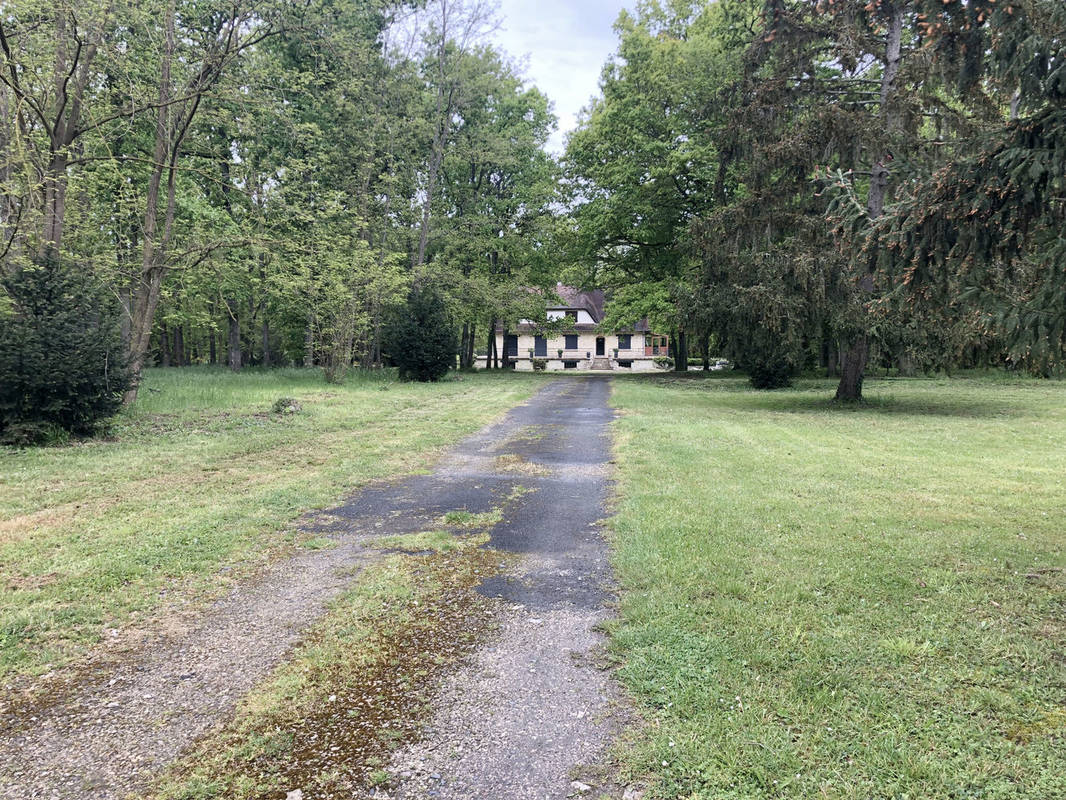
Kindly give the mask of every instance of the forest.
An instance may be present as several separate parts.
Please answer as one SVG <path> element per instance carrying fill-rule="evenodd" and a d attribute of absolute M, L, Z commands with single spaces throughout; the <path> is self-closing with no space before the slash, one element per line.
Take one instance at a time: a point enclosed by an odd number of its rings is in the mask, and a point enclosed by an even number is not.
<path fill-rule="evenodd" d="M 414 275 L 441 294 L 463 327 L 465 350 L 491 327 L 492 316 L 513 315 L 514 286 L 540 282 L 538 254 L 557 169 L 542 148 L 555 123 L 546 97 L 524 83 L 511 59 L 486 44 L 496 13 L 484 3 L 437 2 L 428 7 L 380 2 L 174 3 L 29 2 L 8 6 L 2 23 L 2 219 L 6 272 L 54 259 L 87 276 L 120 304 L 121 336 L 134 376 L 147 364 L 322 365 L 335 376 L 352 363 L 379 364 L 383 315 L 405 297 Z"/>
<path fill-rule="evenodd" d="M 1059 368 L 1066 346 L 1066 6 L 1055 0 L 650 0 L 618 16 L 618 50 L 603 67 L 601 87 L 558 157 L 545 149 L 556 124 L 551 100 L 524 78 L 521 63 L 491 44 L 500 13 L 488 0 L 379 0 L 67 2 L 20 1 L 6 5 L 0 24 L 0 223 L 4 293 L 0 300 L 0 370 L 22 397 L 3 401 L 8 422 L 26 414 L 32 374 L 63 374 L 71 395 L 124 386 L 124 402 L 133 401 L 143 367 L 197 364 L 321 366 L 334 382 L 350 368 L 391 364 L 388 324 L 420 292 L 454 334 L 441 339 L 454 365 L 470 369 L 499 326 L 539 317 L 556 280 L 608 291 L 610 328 L 646 317 L 672 338 L 677 370 L 685 371 L 689 352 L 728 357 L 765 389 L 785 385 L 799 370 L 819 368 L 839 377 L 838 400 L 858 400 L 869 368 L 919 371 L 990 364 L 1050 375 Z M 73 352 L 106 378 L 73 376 Z"/>

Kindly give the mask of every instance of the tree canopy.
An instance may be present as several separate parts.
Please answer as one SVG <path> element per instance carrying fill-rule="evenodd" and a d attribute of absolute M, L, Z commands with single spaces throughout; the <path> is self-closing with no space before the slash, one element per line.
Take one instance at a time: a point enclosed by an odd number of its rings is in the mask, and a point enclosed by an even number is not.
<path fill-rule="evenodd" d="M 45 3 L 23 0 L 8 5 L 0 25 L 0 221 L 5 271 L 10 273 L 48 254 L 83 266 L 122 303 L 122 334 L 135 377 L 146 364 L 228 363 L 233 369 L 249 364 L 320 364 L 336 379 L 352 364 L 380 364 L 384 323 L 417 282 L 432 283 L 442 296 L 450 318 L 466 326 L 466 360 L 472 360 L 474 333 L 516 318 L 515 286 L 549 285 L 538 250 L 553 214 L 554 164 L 542 147 L 556 124 L 547 98 L 525 81 L 509 57 L 488 44 L 496 12 L 479 0 L 252 2 Z"/>
<path fill-rule="evenodd" d="M 906 369 L 957 364 L 979 355 L 1046 372 L 1061 363 L 1064 347 L 1063 143 L 1062 139 L 1064 6 L 1051 0 L 1015 2 L 943 0 L 721 0 L 717 2 L 648 2 L 618 20 L 619 50 L 603 72 L 603 92 L 570 140 L 565 162 L 575 213 L 572 262 L 586 264 L 627 298 L 641 297 L 676 328 L 713 336 L 724 354 L 758 373 L 780 375 L 819 362 L 841 376 L 838 399 L 859 399 L 870 356 Z"/>

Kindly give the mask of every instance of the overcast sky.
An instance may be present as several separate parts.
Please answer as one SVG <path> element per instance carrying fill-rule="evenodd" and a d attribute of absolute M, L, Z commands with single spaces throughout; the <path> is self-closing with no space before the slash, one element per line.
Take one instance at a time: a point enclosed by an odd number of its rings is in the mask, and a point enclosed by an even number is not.
<path fill-rule="evenodd" d="M 617 47 L 612 25 L 623 7 L 633 8 L 634 0 L 501 0 L 502 29 L 493 36 L 508 54 L 525 61 L 527 78 L 552 100 L 559 120 L 559 129 L 548 146 L 556 154 L 562 151 L 566 133 L 574 128 L 578 113 L 598 91 L 599 75 L 605 60 Z"/>

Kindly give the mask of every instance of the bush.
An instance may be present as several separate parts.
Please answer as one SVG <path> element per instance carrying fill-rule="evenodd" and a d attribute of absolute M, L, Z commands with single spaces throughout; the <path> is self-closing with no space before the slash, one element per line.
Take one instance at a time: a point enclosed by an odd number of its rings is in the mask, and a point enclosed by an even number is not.
<path fill-rule="evenodd" d="M 99 424 L 120 409 L 123 394 L 130 387 L 130 375 L 120 333 L 118 302 L 95 283 L 88 273 L 50 257 L 0 278 L 9 307 L 0 311 L 0 441 L 21 445 L 63 441 L 66 435 L 91 435 Z"/>
<path fill-rule="evenodd" d="M 275 401 L 272 407 L 273 413 L 287 415 L 296 414 L 302 410 L 302 406 L 295 398 L 283 397 Z"/>
<path fill-rule="evenodd" d="M 750 384 L 755 388 L 761 390 L 768 390 L 785 388 L 791 385 L 794 371 L 794 367 L 789 361 L 781 359 L 756 359 L 749 366 L 748 371 Z"/>
<path fill-rule="evenodd" d="M 387 333 L 390 355 L 402 379 L 426 382 L 440 380 L 455 363 L 458 345 L 455 329 L 442 297 L 431 287 L 414 287 L 405 306 L 396 313 Z"/>
<path fill-rule="evenodd" d="M 672 368 L 674 365 L 674 358 L 667 356 L 656 356 L 653 360 L 656 365 L 661 368 L 668 369 Z"/>
<path fill-rule="evenodd" d="M 547 358 L 533 358 L 532 361 L 532 366 L 534 371 L 545 371 L 547 367 Z"/>

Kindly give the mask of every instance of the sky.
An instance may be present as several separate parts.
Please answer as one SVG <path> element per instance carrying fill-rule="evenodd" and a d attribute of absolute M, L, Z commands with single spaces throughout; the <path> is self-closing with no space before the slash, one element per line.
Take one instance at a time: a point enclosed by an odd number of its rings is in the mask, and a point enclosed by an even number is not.
<path fill-rule="evenodd" d="M 549 151 L 562 153 L 566 134 L 576 126 L 578 113 L 599 91 L 599 77 L 603 64 L 616 47 L 616 39 L 612 26 L 623 7 L 633 8 L 634 0 L 500 0 L 502 27 L 492 36 L 502 49 L 525 64 L 525 77 L 544 92 L 553 102 L 556 115 L 559 119 L 559 129 L 548 144 Z"/>

